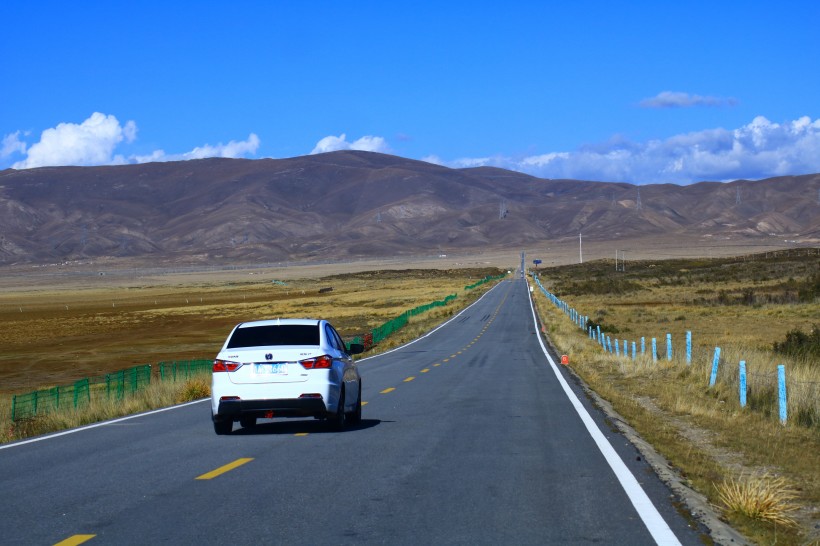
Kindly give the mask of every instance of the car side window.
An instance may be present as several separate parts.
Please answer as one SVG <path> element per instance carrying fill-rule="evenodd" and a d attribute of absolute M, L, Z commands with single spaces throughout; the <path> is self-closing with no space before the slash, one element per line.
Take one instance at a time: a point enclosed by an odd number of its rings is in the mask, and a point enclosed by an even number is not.
<path fill-rule="evenodd" d="M 325 333 L 328 343 L 334 348 L 341 351 L 345 352 L 344 346 L 340 344 L 338 336 L 331 326 L 326 324 L 325 327 Z"/>
<path fill-rule="evenodd" d="M 340 348 L 340 350 L 346 354 L 348 353 L 347 347 L 343 340 L 336 330 L 335 329 L 331 327 L 331 329 L 337 340 L 337 342 Z"/>

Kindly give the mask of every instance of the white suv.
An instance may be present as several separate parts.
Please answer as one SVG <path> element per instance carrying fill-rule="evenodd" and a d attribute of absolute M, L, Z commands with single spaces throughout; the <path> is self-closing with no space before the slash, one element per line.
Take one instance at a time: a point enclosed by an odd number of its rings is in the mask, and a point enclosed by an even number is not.
<path fill-rule="evenodd" d="M 233 423 L 238 420 L 243 428 L 255 426 L 257 418 L 290 417 L 313 417 L 327 420 L 339 431 L 347 422 L 361 421 L 361 377 L 351 355 L 363 352 L 363 346 L 355 343 L 348 349 L 335 329 L 326 320 L 304 319 L 278 319 L 241 323 L 234 328 L 214 361 L 213 367 L 211 405 L 215 434 L 227 434 L 232 431 Z"/>

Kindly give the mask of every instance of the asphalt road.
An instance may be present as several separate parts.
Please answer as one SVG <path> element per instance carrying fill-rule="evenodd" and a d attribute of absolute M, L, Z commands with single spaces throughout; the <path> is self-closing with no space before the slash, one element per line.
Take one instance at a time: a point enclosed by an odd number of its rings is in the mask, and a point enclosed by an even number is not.
<path fill-rule="evenodd" d="M 0 448 L 0 544 L 74 543 L 101 544 L 490 544 L 701 544 L 698 530 L 675 509 L 675 499 L 624 437 L 609 427 L 560 367 L 551 365 L 543 351 L 534 323 L 525 280 L 504 281 L 440 329 L 401 349 L 360 362 L 365 404 L 361 426 L 333 433 L 316 420 L 264 420 L 253 430 L 235 429 L 231 436 L 214 435 L 207 403 L 199 402 Z"/>

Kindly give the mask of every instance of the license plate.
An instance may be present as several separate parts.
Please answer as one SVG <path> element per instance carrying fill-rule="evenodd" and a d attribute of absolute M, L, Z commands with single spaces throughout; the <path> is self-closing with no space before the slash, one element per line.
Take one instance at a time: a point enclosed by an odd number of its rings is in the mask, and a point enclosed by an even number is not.
<path fill-rule="evenodd" d="M 254 373 L 258 375 L 283 374 L 287 374 L 287 363 L 272 363 L 270 364 L 266 363 L 262 364 L 258 363 L 254 365 Z"/>

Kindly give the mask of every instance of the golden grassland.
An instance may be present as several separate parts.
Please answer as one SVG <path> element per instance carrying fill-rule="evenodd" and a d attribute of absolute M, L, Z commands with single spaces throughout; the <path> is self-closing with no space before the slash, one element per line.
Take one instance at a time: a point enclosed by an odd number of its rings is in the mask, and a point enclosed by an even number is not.
<path fill-rule="evenodd" d="M 28 422 L 11 423 L 11 396 L 43 388 L 68 384 L 86 377 L 93 377 L 142 364 L 213 357 L 235 323 L 263 318 L 310 317 L 329 318 L 346 339 L 365 333 L 408 310 L 456 293 L 459 297 L 452 303 L 412 318 L 405 327 L 373 350 L 382 351 L 414 338 L 476 299 L 488 286 L 466 291 L 463 287 L 487 276 L 501 273 L 497 268 L 475 268 L 471 269 L 367 271 L 341 275 L 288 280 L 283 286 L 254 274 L 253 280 L 236 276 L 231 280 L 185 284 L 131 284 L 113 286 L 70 288 L 48 286 L 30 290 L 8 291 L 0 294 L 0 329 L 3 333 L 0 374 L 0 442 L 170 405 L 181 399 L 192 399 L 184 393 L 192 387 L 187 383 L 153 383 L 150 388 L 122 401 L 100 402 L 76 411 L 62 411 L 39 416 Z"/>
<path fill-rule="evenodd" d="M 536 303 L 551 341 L 561 353 L 570 355 L 572 369 L 678 469 L 690 485 L 723 510 L 727 520 L 756 543 L 803 544 L 820 539 L 820 415 L 818 397 L 820 362 L 808 356 L 791 357 L 773 352 L 772 347 L 792 329 L 809 330 L 820 315 L 820 303 L 805 288 L 814 286 L 818 270 L 816 257 L 789 263 L 738 261 L 657 264 L 650 262 L 627 264 L 632 271 L 614 273 L 614 261 L 589 264 L 582 281 L 580 266 L 540 271 L 543 285 L 619 340 L 629 340 L 629 358 L 607 354 L 536 289 Z M 789 422 L 784 426 L 779 423 L 774 379 L 778 363 L 786 365 L 789 390 Z M 749 405 L 741 409 L 736 371 L 740 360 L 746 360 L 749 373 Z M 639 354 L 641 336 L 645 337 L 648 351 L 653 337 L 658 341 L 658 362 L 648 355 L 631 360 L 631 342 L 636 339 Z M 715 345 L 722 347 L 721 371 L 715 388 L 708 388 Z M 684 351 L 685 331 L 693 332 L 693 362 L 687 366 Z M 671 332 L 675 351 L 672 361 L 666 361 L 666 334 Z"/>

